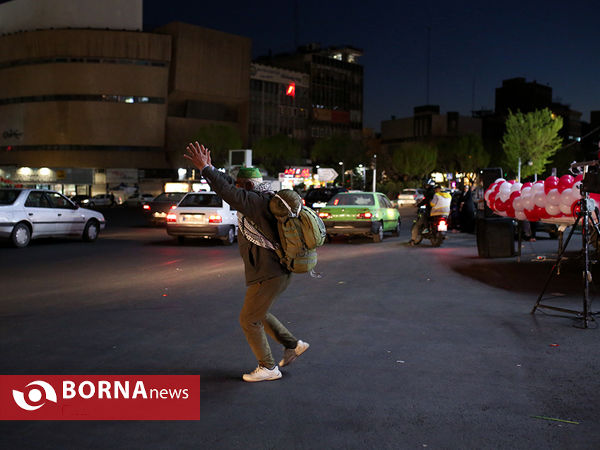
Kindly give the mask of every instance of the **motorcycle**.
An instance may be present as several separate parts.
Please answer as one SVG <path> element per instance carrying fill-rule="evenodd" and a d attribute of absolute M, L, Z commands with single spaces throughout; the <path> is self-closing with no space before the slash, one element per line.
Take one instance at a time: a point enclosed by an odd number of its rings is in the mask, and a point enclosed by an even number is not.
<path fill-rule="evenodd" d="M 448 217 L 443 215 L 428 217 L 425 206 L 421 206 L 418 211 L 417 218 L 412 227 L 421 225 L 421 228 L 418 239 L 414 241 L 415 245 L 420 243 L 423 238 L 429 239 L 433 247 L 440 247 L 445 238 L 448 227 Z M 425 220 L 421 219 L 425 216 Z"/>

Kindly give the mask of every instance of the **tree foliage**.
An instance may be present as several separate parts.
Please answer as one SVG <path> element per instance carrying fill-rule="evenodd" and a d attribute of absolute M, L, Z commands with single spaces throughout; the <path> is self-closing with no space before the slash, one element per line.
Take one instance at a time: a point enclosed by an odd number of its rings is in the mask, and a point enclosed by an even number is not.
<path fill-rule="evenodd" d="M 523 114 L 518 110 L 515 114 L 510 111 L 506 123 L 506 130 L 502 143 L 508 165 L 516 173 L 518 169 L 519 157 L 521 161 L 521 176 L 525 177 L 535 174 L 543 173 L 545 167 L 562 144 L 562 139 L 558 136 L 558 132 L 562 128 L 563 122 L 562 118 L 554 116 L 548 108 Z"/>
<path fill-rule="evenodd" d="M 311 150 L 311 158 L 316 165 L 338 167 L 339 162 L 344 162 L 344 166 L 348 169 L 357 165 L 365 158 L 365 153 L 362 142 L 353 140 L 348 135 L 342 135 L 338 136 L 334 136 L 317 140 Z"/>
<path fill-rule="evenodd" d="M 228 160 L 228 151 L 232 149 L 242 149 L 242 139 L 238 130 L 232 126 L 226 125 L 209 125 L 199 129 L 194 140 L 199 142 L 208 147 L 211 152 L 211 157 L 212 161 L 215 166 L 223 166 Z"/>
<path fill-rule="evenodd" d="M 468 173 L 474 172 L 488 165 L 490 161 L 490 154 L 484 147 L 481 137 L 473 134 L 469 134 L 453 139 L 443 141 L 438 144 L 438 152 L 437 169 L 443 172 Z"/>
<path fill-rule="evenodd" d="M 412 178 L 423 178 L 428 176 L 436 167 L 438 152 L 436 147 L 430 143 L 420 142 L 405 142 L 393 147 L 392 154 L 392 159 L 393 167 L 396 172 Z"/>
<path fill-rule="evenodd" d="M 264 138 L 260 140 L 254 145 L 253 152 L 254 157 L 261 166 L 266 169 L 269 174 L 276 177 L 279 172 L 283 172 L 286 166 L 293 166 L 301 163 L 302 149 L 300 142 L 285 135 L 281 134 Z"/>

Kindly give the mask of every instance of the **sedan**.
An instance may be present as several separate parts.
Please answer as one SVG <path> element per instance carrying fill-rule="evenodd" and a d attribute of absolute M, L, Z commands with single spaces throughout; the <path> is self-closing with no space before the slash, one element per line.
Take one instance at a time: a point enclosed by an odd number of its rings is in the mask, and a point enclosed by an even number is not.
<path fill-rule="evenodd" d="M 124 206 L 131 207 L 139 207 L 146 203 L 151 202 L 155 196 L 151 194 L 136 194 L 127 198 L 123 203 Z"/>
<path fill-rule="evenodd" d="M 168 212 L 175 207 L 177 204 L 186 194 L 185 192 L 163 192 L 151 201 L 143 204 L 143 209 L 148 215 L 148 220 L 151 225 L 165 225 Z"/>
<path fill-rule="evenodd" d="M 172 236 L 176 236 L 181 244 L 188 237 L 217 238 L 222 240 L 225 245 L 232 245 L 237 235 L 237 213 L 229 204 L 225 202 L 214 192 L 190 192 L 168 214 L 166 219 L 167 233 Z"/>
<path fill-rule="evenodd" d="M 398 206 L 411 205 L 415 205 L 424 198 L 424 190 L 419 188 L 406 188 L 408 189 L 403 189 L 401 193 L 397 196 L 397 202 Z"/>
<path fill-rule="evenodd" d="M 0 189 L 0 237 L 10 239 L 15 247 L 26 247 L 32 239 L 44 237 L 67 236 L 80 236 L 85 242 L 94 242 L 98 237 L 99 233 L 105 226 L 105 218 L 101 213 L 80 207 L 58 192 L 34 189 L 11 189 Z"/>
<path fill-rule="evenodd" d="M 319 215 L 325 224 L 328 237 L 339 235 L 343 236 L 362 235 L 372 237 L 374 242 L 382 242 L 385 231 L 390 231 L 399 237 L 401 219 L 398 211 L 384 194 L 375 192 L 350 191 L 345 193 L 339 193 L 330 200 L 325 207 L 320 210 Z"/>
<path fill-rule="evenodd" d="M 306 194 L 304 198 L 304 204 L 312 209 L 316 212 L 326 205 L 329 200 L 335 195 L 340 192 L 347 192 L 347 189 L 340 187 L 324 187 L 322 188 L 318 188 L 310 189 Z"/>

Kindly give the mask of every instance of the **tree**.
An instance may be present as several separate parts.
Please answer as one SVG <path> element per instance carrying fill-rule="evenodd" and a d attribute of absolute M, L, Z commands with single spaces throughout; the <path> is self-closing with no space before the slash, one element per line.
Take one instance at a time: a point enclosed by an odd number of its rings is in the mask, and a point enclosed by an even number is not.
<path fill-rule="evenodd" d="M 301 163 L 302 149 L 300 142 L 285 135 L 282 134 L 264 138 L 260 140 L 254 145 L 253 154 L 262 167 L 266 169 L 269 174 L 275 176 L 284 169 L 286 165 L 296 165 Z"/>
<path fill-rule="evenodd" d="M 232 149 L 242 149 L 242 140 L 240 134 L 236 128 L 228 125 L 209 125 L 199 129 L 194 140 L 202 143 L 210 149 L 212 162 L 216 166 L 223 166 L 228 160 L 228 151 Z"/>
<path fill-rule="evenodd" d="M 392 159 L 394 170 L 399 173 L 411 178 L 416 178 L 420 179 L 428 176 L 436 167 L 438 153 L 436 148 L 432 144 L 421 142 L 405 142 L 393 147 L 392 154 Z"/>
<path fill-rule="evenodd" d="M 345 168 L 350 168 L 359 164 L 365 158 L 364 149 L 361 142 L 353 140 L 348 135 L 342 135 L 338 136 L 334 136 L 317 140 L 311 150 L 311 158 L 313 162 L 322 166 L 329 165 L 332 167 L 337 167 L 340 161 L 344 162 Z"/>
<path fill-rule="evenodd" d="M 506 123 L 506 130 L 502 143 L 508 165 L 516 173 L 521 160 L 521 176 L 525 177 L 535 174 L 541 174 L 552 157 L 562 145 L 562 140 L 557 134 L 562 127 L 563 119 L 552 114 L 548 108 L 523 114 L 519 111 L 513 114 L 510 110 Z"/>

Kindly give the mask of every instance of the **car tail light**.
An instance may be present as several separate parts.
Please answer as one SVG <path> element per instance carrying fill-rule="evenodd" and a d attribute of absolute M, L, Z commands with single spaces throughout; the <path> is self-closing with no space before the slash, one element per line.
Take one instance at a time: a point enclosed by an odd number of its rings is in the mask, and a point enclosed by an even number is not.
<path fill-rule="evenodd" d="M 368 211 L 366 212 L 361 213 L 356 216 L 357 219 L 371 219 L 373 215 L 372 214 L 372 213 Z"/>
<path fill-rule="evenodd" d="M 438 223 L 438 227 L 437 225 L 438 231 L 447 231 L 447 221 L 445 218 L 441 218 Z"/>
<path fill-rule="evenodd" d="M 149 211 L 151 209 L 150 206 L 151 205 L 145 204 L 143 205 L 143 209 Z"/>
<path fill-rule="evenodd" d="M 327 219 L 331 218 L 331 214 L 327 212 L 319 212 L 319 217 L 323 219 Z"/>
<path fill-rule="evenodd" d="M 305 199 L 302 199 L 302 203 L 305 207 L 306 204 Z"/>
<path fill-rule="evenodd" d="M 170 210 L 173 210 L 177 208 L 177 205 L 171 205 Z"/>
<path fill-rule="evenodd" d="M 209 216 L 209 223 L 222 223 L 222 217 L 219 215 L 213 215 Z"/>
<path fill-rule="evenodd" d="M 166 218 L 167 222 L 170 223 L 175 223 L 176 221 L 176 214 L 172 213 L 169 213 Z"/>

